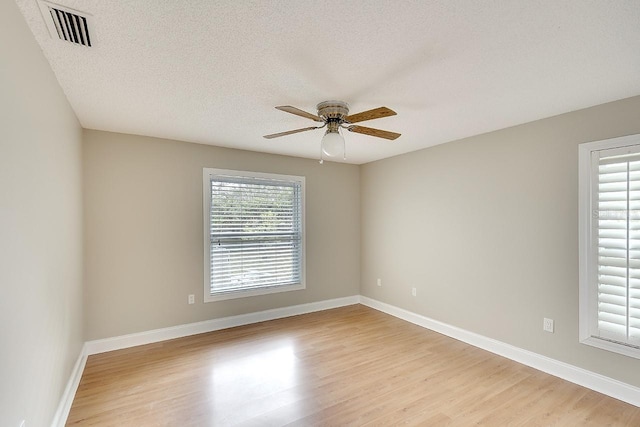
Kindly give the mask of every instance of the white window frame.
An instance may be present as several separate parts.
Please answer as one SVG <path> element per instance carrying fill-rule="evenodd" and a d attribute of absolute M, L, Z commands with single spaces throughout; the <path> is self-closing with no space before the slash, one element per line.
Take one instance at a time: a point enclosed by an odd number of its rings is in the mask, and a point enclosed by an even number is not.
<path fill-rule="evenodd" d="M 615 138 L 579 144 L 579 307 L 579 338 L 581 343 L 631 357 L 640 359 L 640 348 L 594 336 L 594 332 L 597 327 L 598 318 L 597 305 L 597 249 L 598 243 L 593 221 L 597 218 L 598 207 L 593 205 L 597 190 L 593 184 L 595 173 L 597 177 L 597 170 L 592 159 L 597 152 L 604 150 L 627 148 L 634 151 L 640 149 L 640 134 Z"/>
<path fill-rule="evenodd" d="M 210 168 L 203 168 L 203 224 L 204 246 L 204 303 L 276 293 L 306 289 L 306 261 L 305 256 L 306 252 L 305 237 L 306 233 L 305 226 L 305 177 L 267 173 Z M 211 294 L 211 252 L 210 221 L 211 199 L 211 176 L 237 177 L 244 179 L 264 179 L 272 181 L 277 180 L 291 183 L 295 182 L 300 184 L 301 210 L 301 234 L 300 283 L 273 286 L 256 289 L 244 289 L 216 294 Z"/>

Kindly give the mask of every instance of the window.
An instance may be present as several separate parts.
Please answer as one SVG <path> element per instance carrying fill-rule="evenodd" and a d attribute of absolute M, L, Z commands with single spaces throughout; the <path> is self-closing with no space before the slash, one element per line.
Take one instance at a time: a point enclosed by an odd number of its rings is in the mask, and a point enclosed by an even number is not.
<path fill-rule="evenodd" d="M 304 177 L 204 168 L 203 173 L 205 288 L 205 302 L 294 290 L 305 289 L 304 258 Z"/>
<path fill-rule="evenodd" d="M 583 343 L 640 359 L 640 134 L 619 138 L 582 144 L 579 148 L 580 225 L 580 339 Z"/>

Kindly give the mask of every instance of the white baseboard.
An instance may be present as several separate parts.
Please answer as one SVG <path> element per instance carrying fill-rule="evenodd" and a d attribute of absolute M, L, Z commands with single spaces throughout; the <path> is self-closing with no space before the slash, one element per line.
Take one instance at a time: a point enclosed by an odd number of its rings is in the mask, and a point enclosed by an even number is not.
<path fill-rule="evenodd" d="M 55 414 L 51 426 L 54 427 L 64 427 L 67 419 L 79 384 L 83 373 L 87 358 L 86 347 L 86 343 L 81 350 L 78 358 L 73 368 L 70 376 Z"/>
<path fill-rule="evenodd" d="M 268 310 L 193 323 L 158 329 L 137 333 L 86 342 L 85 346 L 87 355 L 95 354 L 178 338 L 203 333 L 239 326 L 298 315 L 356 304 L 359 302 L 359 295 L 352 296 Z"/>
<path fill-rule="evenodd" d="M 459 328 L 426 317 L 364 296 L 360 296 L 360 303 L 367 306 L 423 327 L 523 364 L 571 382 L 636 406 L 640 407 L 640 388 L 622 382 L 584 369 L 544 356 Z"/>

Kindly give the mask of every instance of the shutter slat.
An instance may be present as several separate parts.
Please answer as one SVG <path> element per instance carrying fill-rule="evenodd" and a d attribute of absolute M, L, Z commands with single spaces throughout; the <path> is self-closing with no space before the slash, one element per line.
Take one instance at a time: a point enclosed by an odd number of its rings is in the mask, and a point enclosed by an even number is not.
<path fill-rule="evenodd" d="M 627 247 L 627 241 L 624 239 L 616 239 L 604 238 L 600 238 L 598 241 L 598 246 L 604 248 L 611 248 L 616 249 L 614 248 L 626 249 Z"/>

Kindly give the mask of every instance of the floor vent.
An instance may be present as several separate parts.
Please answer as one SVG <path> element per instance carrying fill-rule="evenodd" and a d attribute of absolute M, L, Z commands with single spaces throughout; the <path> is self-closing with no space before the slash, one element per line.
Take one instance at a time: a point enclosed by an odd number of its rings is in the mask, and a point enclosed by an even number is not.
<path fill-rule="evenodd" d="M 44 19 L 52 38 L 58 38 L 61 40 L 84 46 L 91 47 L 93 35 L 90 30 L 90 15 L 69 8 L 44 1 L 38 1 Z"/>

